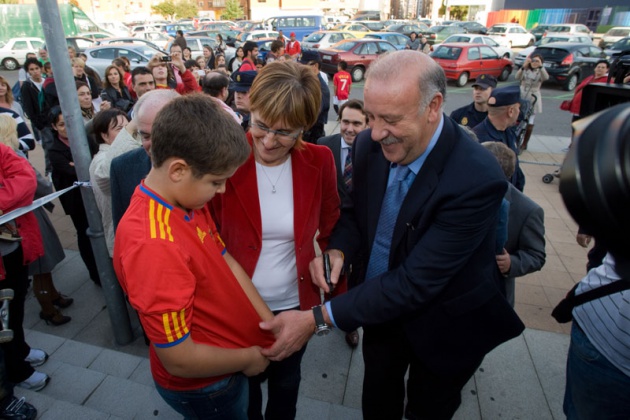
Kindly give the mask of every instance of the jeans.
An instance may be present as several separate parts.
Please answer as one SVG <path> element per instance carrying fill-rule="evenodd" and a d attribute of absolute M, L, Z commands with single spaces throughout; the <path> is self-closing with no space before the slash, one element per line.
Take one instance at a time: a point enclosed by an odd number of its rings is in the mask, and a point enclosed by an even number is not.
<path fill-rule="evenodd" d="M 52 172 L 52 166 L 48 155 L 49 149 L 53 146 L 54 138 L 50 127 L 46 127 L 40 130 L 33 126 L 33 130 L 34 136 L 37 140 L 41 142 L 41 145 L 44 152 L 45 160 L 45 174 L 47 175 Z"/>
<path fill-rule="evenodd" d="M 571 341 L 568 356 L 566 374 L 566 386 L 563 409 L 568 420 L 585 419 L 627 420 L 630 416 L 630 377 L 626 375 L 611 363 L 592 344 L 581 328 L 574 321 L 571 334 Z"/>
<path fill-rule="evenodd" d="M 248 394 L 248 383 L 246 377 L 242 374 L 238 373 L 201 389 L 186 391 L 167 390 L 156 383 L 157 391 L 166 402 L 186 419 L 241 420 L 247 420 Z"/>

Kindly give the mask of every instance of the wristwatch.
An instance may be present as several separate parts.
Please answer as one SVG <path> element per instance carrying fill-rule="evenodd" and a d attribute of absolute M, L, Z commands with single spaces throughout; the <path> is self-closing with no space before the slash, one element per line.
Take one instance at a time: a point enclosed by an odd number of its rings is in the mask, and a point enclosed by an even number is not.
<path fill-rule="evenodd" d="M 319 336 L 323 336 L 328 334 L 332 329 L 325 323 L 324 318 L 322 311 L 322 306 L 314 306 L 312 309 L 314 315 L 316 327 L 314 333 L 315 335 Z"/>

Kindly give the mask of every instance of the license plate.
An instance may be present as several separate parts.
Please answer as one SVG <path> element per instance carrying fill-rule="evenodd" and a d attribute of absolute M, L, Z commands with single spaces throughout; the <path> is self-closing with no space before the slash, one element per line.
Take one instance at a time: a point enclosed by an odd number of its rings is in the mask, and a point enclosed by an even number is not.
<path fill-rule="evenodd" d="M 323 55 L 322 58 L 324 60 L 331 60 L 332 56 L 328 55 Z"/>

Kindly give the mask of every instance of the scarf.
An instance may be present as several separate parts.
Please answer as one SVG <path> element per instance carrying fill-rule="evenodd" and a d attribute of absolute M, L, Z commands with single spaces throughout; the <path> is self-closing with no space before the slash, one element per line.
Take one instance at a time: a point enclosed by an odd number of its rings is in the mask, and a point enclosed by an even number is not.
<path fill-rule="evenodd" d="M 89 108 L 81 108 L 81 112 L 84 119 L 90 120 L 93 118 L 94 114 L 94 107 L 93 105 Z"/>

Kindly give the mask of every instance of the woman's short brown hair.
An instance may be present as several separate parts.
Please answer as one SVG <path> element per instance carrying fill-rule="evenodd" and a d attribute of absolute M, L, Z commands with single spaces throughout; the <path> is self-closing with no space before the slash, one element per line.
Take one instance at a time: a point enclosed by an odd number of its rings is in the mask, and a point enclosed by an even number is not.
<path fill-rule="evenodd" d="M 315 124 L 318 118 L 322 97 L 319 80 L 311 68 L 293 61 L 274 61 L 265 66 L 255 78 L 249 93 L 250 105 L 250 112 L 257 112 L 262 120 L 267 124 L 271 125 L 281 122 L 292 128 L 307 130 Z M 301 144 L 301 137 L 295 145 L 298 148 Z"/>
<path fill-rule="evenodd" d="M 6 92 L 4 100 L 10 105 L 14 102 L 14 98 L 11 85 L 9 83 L 4 77 L 0 76 L 0 84 L 4 84 L 6 87 L 7 92 Z"/>

